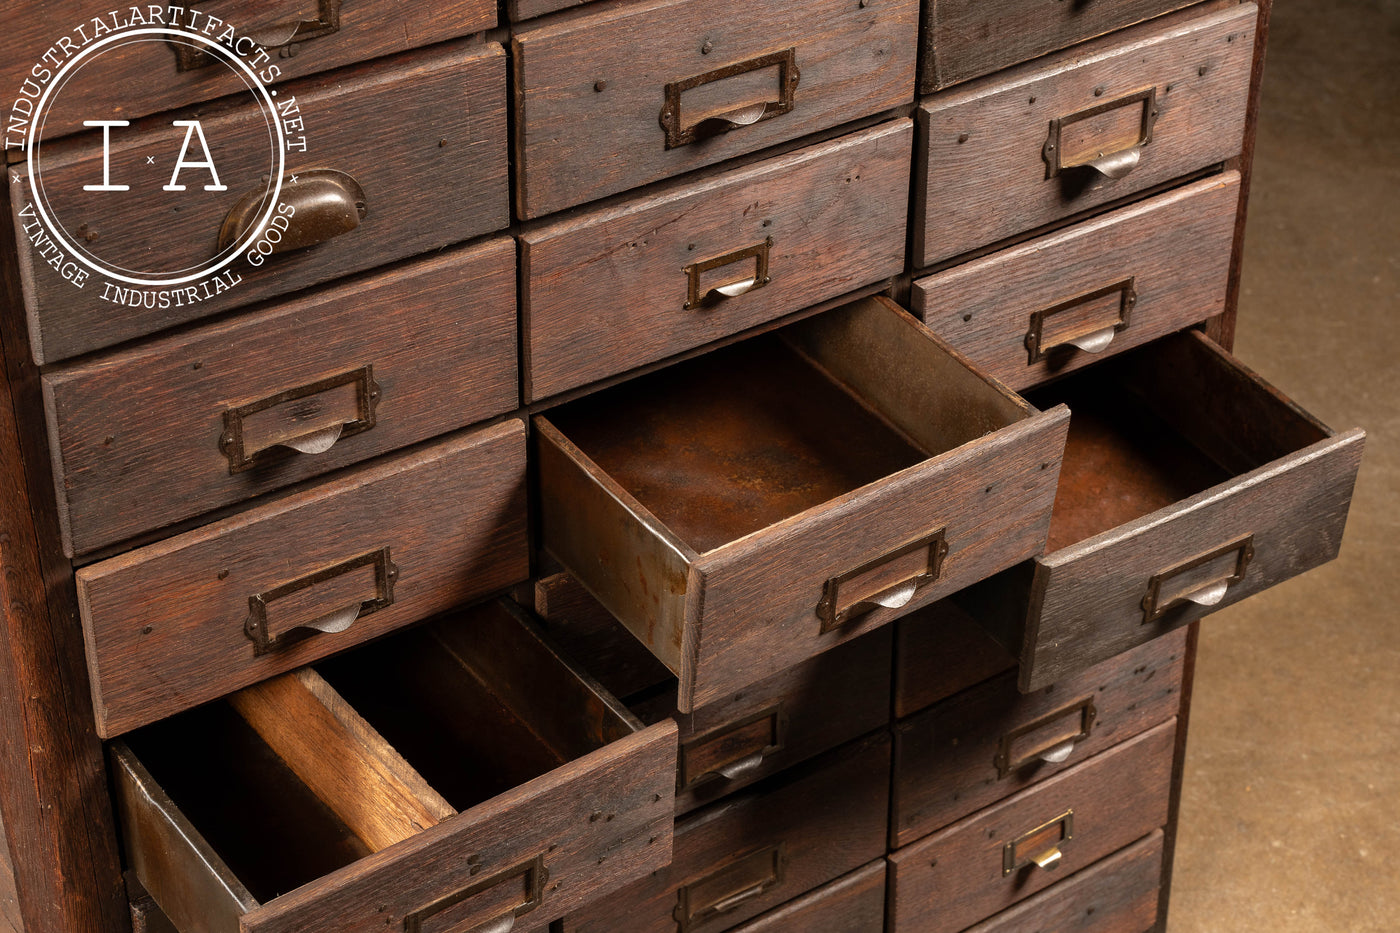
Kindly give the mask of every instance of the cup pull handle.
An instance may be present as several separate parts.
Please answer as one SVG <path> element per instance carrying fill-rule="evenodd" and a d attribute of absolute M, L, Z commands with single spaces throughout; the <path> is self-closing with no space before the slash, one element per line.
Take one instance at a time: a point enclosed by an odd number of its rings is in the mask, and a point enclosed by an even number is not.
<path fill-rule="evenodd" d="M 398 569 L 391 560 L 389 548 L 385 547 L 349 559 L 249 597 L 249 612 L 244 623 L 245 634 L 253 643 L 255 657 L 279 650 L 316 632 L 324 634 L 338 634 L 346 631 L 360 618 L 392 605 Z"/>
<path fill-rule="evenodd" d="M 1028 366 L 1037 364 L 1061 350 L 1071 347 L 1088 353 L 1099 353 L 1108 348 L 1119 332 L 1128 328 L 1137 299 L 1135 275 L 1083 293 L 1031 314 L 1024 341 L 1028 354 Z"/>
<path fill-rule="evenodd" d="M 402 926 L 403 933 L 509 933 L 514 927 L 518 918 L 534 911 L 543 904 L 549 873 L 542 856 L 538 855 L 485 877 L 471 880 L 465 888 L 448 894 L 435 902 L 406 916 Z M 502 910 L 503 899 L 507 906 Z"/>
<path fill-rule="evenodd" d="M 271 49 L 281 49 L 293 44 L 336 33 L 340 27 L 340 10 L 343 0 L 318 0 L 318 9 L 314 19 L 298 20 L 294 19 L 250 30 L 246 35 L 260 47 Z M 170 43 L 176 58 L 176 69 L 181 72 L 200 69 L 217 63 L 219 58 L 201 49 L 192 48 L 188 43 Z M 190 17 L 187 12 L 177 19 L 175 23 L 191 28 Z"/>
<path fill-rule="evenodd" d="M 769 236 L 763 242 L 731 251 L 727 253 L 686 265 L 682 270 L 687 278 L 687 297 L 683 307 L 687 310 L 743 295 L 763 287 L 771 281 L 769 270 L 769 260 L 773 239 Z M 707 288 L 702 281 L 705 273 L 728 266 L 753 260 L 753 274 L 735 281 L 713 286 Z"/>
<path fill-rule="evenodd" d="M 1086 696 L 1050 711 L 1036 718 L 1017 725 L 1005 732 L 1001 738 L 995 762 L 999 779 L 1004 778 L 1038 761 L 1053 764 L 1062 763 L 1068 759 L 1079 742 L 1090 737 L 1097 718 L 1097 712 L 1093 696 Z"/>
<path fill-rule="evenodd" d="M 1037 757 L 1047 763 L 1058 764 L 1068 760 L 1074 749 L 1076 744 L 1075 740 L 1070 739 L 1040 753 Z"/>
<path fill-rule="evenodd" d="M 1049 135 L 1042 149 L 1042 156 L 1047 165 L 1046 178 L 1054 178 L 1063 173 L 1078 169 L 1088 169 L 1107 179 L 1120 179 L 1131 173 L 1140 163 L 1144 147 L 1151 142 L 1156 120 L 1159 114 L 1155 87 L 1150 87 L 1050 121 Z"/>
<path fill-rule="evenodd" d="M 786 716 L 780 704 L 731 722 L 727 723 L 680 743 L 677 766 L 677 792 L 682 792 L 716 777 L 733 781 L 754 773 L 768 757 L 785 747 Z"/>
<path fill-rule="evenodd" d="M 734 780 L 746 775 L 755 771 L 762 765 L 765 755 L 762 751 L 751 754 L 739 760 L 718 768 L 717 773 L 728 780 Z"/>
<path fill-rule="evenodd" d="M 899 609 L 911 603 L 921 591 L 939 578 L 948 549 L 945 536 L 946 529 L 939 529 L 934 533 L 899 547 L 856 568 L 828 579 L 823 588 L 823 593 L 815 611 L 821 622 L 821 633 L 828 633 L 854 618 L 879 608 Z"/>
<path fill-rule="evenodd" d="M 1155 622 L 1176 608 L 1189 605 L 1209 608 L 1219 605 L 1227 596 L 1232 585 L 1242 580 L 1254 555 L 1253 537 L 1251 533 L 1193 557 L 1173 567 L 1155 574 L 1150 578 L 1142 603 L 1145 624 Z"/>
<path fill-rule="evenodd" d="M 263 225 L 258 241 L 269 245 L 266 255 L 275 255 L 315 246 L 356 229 L 368 212 L 366 194 L 358 182 L 351 176 L 335 169 L 315 168 L 285 172 L 278 201 L 292 208 L 292 214 L 276 214 Z M 218 252 L 246 246 L 259 217 L 265 214 L 265 190 L 259 188 L 243 196 L 227 213 L 218 234 Z"/>
<path fill-rule="evenodd" d="M 1062 858 L 1062 853 L 1058 848 L 1054 848 L 1037 856 L 1033 857 L 1033 864 L 1037 867 L 1044 870 L 1053 870 L 1058 866 Z"/>
<path fill-rule="evenodd" d="M 1108 179 L 1115 180 L 1125 177 L 1133 171 L 1141 161 L 1142 151 L 1140 145 L 1131 148 L 1097 157 L 1083 164 Z"/>
<path fill-rule="evenodd" d="M 718 868 L 681 886 L 677 891 L 677 902 L 673 912 L 677 933 L 690 933 L 755 898 L 763 896 L 784 882 L 786 869 L 786 842 L 780 842 L 732 860 Z"/>
<path fill-rule="evenodd" d="M 1006 843 L 1003 847 L 1003 877 L 1011 875 L 1028 866 L 1049 870 L 1059 867 L 1063 856 L 1062 846 L 1074 837 L 1074 813 L 1072 809 Z"/>
<path fill-rule="evenodd" d="M 665 133 L 665 148 L 669 150 L 787 113 L 793 109 L 795 91 L 801 75 L 795 63 L 795 47 L 732 64 L 719 69 L 666 84 L 659 122 Z M 777 67 L 775 99 L 747 102 L 721 111 L 703 113 L 695 117 L 687 117 L 683 112 L 685 91 L 771 67 Z"/>
<path fill-rule="evenodd" d="M 230 475 L 251 470 L 285 454 L 286 449 L 313 456 L 327 452 L 340 440 L 374 428 L 380 389 L 374 379 L 372 364 L 366 366 L 290 389 L 226 410 L 219 445 L 228 461 Z"/>

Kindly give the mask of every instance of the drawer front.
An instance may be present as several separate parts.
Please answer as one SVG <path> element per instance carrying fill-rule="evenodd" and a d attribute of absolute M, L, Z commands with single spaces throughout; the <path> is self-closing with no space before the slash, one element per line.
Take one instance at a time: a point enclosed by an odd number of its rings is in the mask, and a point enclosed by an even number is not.
<path fill-rule="evenodd" d="M 1186 634 L 1183 629 L 1032 694 L 1019 694 L 1013 671 L 896 725 L 891 845 L 906 845 L 971 813 L 1075 765 L 1120 742 L 1178 714 Z"/>
<path fill-rule="evenodd" d="M 1335 435 L 1199 333 L 1188 333 L 1135 353 L 1126 372 L 1199 447 L 1226 465 L 1253 446 L 1249 463 L 1275 458 L 1193 496 L 1074 545 L 1055 550 L 1036 561 L 1021 661 L 1022 690 L 1037 689 L 1333 559 L 1339 551 L 1366 436 L 1357 428 Z"/>
<path fill-rule="evenodd" d="M 23 171 L 10 175 L 33 355 L 41 364 L 107 346 L 257 300 L 442 247 L 504 227 L 508 221 L 504 51 L 497 44 L 455 44 L 303 80 L 282 90 L 282 100 L 296 103 L 306 124 L 308 153 L 288 152 L 278 208 L 295 207 L 287 242 L 300 238 L 316 245 L 267 256 L 254 266 L 244 254 L 219 274 L 219 290 L 207 281 L 193 285 L 194 301 L 177 289 L 116 288 L 93 277 L 78 289 L 53 270 L 27 237 L 28 183 Z M 86 228 L 92 254 L 106 263 L 151 273 L 200 266 L 214 256 L 222 227 L 247 192 L 262 189 L 266 165 L 253 165 L 243 147 L 219 164 L 219 179 L 227 190 L 162 192 L 162 181 L 144 167 L 147 156 L 178 144 L 167 121 L 150 118 L 112 135 L 109 159 L 112 177 L 128 178 L 141 195 L 115 203 L 83 187 L 103 173 L 104 150 L 101 135 L 79 137 L 46 146 L 44 178 L 51 214 L 71 229 Z M 265 119 L 256 105 L 212 109 L 200 117 L 203 134 L 213 147 L 220 138 L 244 138 Z M 325 218 L 343 208 L 360 221 L 332 227 Z"/>
<path fill-rule="evenodd" d="M 263 312 L 45 374 L 43 380 L 68 552 L 83 553 L 516 408 L 515 253 L 511 240 L 503 238 L 289 302 Z"/>
<path fill-rule="evenodd" d="M 1057 933 L 1140 933 L 1154 928 L 1158 917 L 1159 890 L 1161 886 L 1164 837 L 1160 831 L 1155 831 L 1146 838 L 1076 874 L 987 921 L 970 929 L 966 933 L 1022 933 L 1027 930 L 1050 931 Z"/>
<path fill-rule="evenodd" d="M 1019 390 L 1204 320 L 1224 310 L 1240 180 L 1238 173 L 1228 172 L 1090 221 L 920 280 L 913 285 L 912 305 L 928 326 L 971 359 L 980 369 Z"/>
<path fill-rule="evenodd" d="M 993 638 L 977 620 L 958 607 L 948 598 L 898 620 L 896 629 L 893 698 L 893 715 L 898 718 L 906 717 L 1015 667 L 1016 658 Z"/>
<path fill-rule="evenodd" d="M 704 181 L 676 187 L 616 208 L 594 210 L 523 234 L 523 336 L 527 361 L 526 399 L 538 399 L 646 364 L 793 312 L 903 271 L 912 122 L 902 120 Z"/>
<path fill-rule="evenodd" d="M 1045 3 L 1033 0 L 930 0 L 922 32 L 920 92 L 925 94 L 998 70 L 1165 13 L 1191 5 L 1197 0 L 1110 0 L 1088 3 Z"/>
<path fill-rule="evenodd" d="M 1085 867 L 1162 827 L 1167 819 L 1176 723 L 1173 719 L 1079 766 L 928 838 L 899 850 L 891 858 L 890 929 L 896 933 L 955 933 L 1049 886 L 1058 878 Z"/>
<path fill-rule="evenodd" d="M 1068 54 L 936 97 L 917 110 L 921 134 L 916 173 L 914 262 L 925 267 L 1228 159 L 1241 152 L 1257 9 L 1251 2 L 1222 12 L 1175 17 L 1130 31 L 1122 41 L 1088 54 Z"/>
<path fill-rule="evenodd" d="M 806 933 L 877 933 L 884 928 L 886 873 L 885 861 L 881 859 L 792 901 L 734 929 L 734 933 L 786 933 L 791 930 Z"/>
<path fill-rule="evenodd" d="M 708 933 L 729 929 L 767 910 L 856 869 L 882 854 L 888 797 L 889 735 L 881 732 L 819 760 L 799 778 L 758 794 L 740 796 L 692 814 L 676 824 L 672 864 L 584 911 L 565 918 L 564 930 L 570 933 Z"/>
<path fill-rule="evenodd" d="M 796 6 L 756 6 L 733 0 L 649 0 L 643 3 L 613 5 L 524 26 L 513 37 L 519 167 L 518 211 L 529 219 L 895 107 L 913 98 L 919 4 L 913 0 L 894 0 L 865 7 L 835 0 L 805 0 Z"/>
<path fill-rule="evenodd" d="M 750 680 L 755 657 L 762 657 L 775 668 L 797 663 L 1035 554 L 1043 545 L 1067 425 L 1062 408 L 1024 421 L 878 483 L 856 491 L 816 517 L 782 526 L 777 534 L 758 536 L 701 558 L 698 567 L 705 615 L 700 637 L 695 640 L 695 681 L 693 702 L 698 706 Z M 817 610 L 834 581 L 895 572 L 916 554 L 907 550 L 911 542 L 925 542 L 940 530 L 947 549 L 934 580 L 918 588 L 908 603 L 876 608 L 835 627 L 824 626 Z"/>
<path fill-rule="evenodd" d="M 274 4 L 252 0 L 205 0 L 196 8 L 203 16 L 183 17 L 165 4 L 114 7 L 117 13 L 101 17 L 109 30 L 113 24 L 134 28 L 184 28 L 217 38 L 232 27 L 235 48 L 250 49 L 243 59 L 258 72 L 276 67 L 275 82 L 283 81 L 489 29 L 496 24 L 496 5 L 488 0 L 447 0 L 407 15 L 397 0 L 365 0 L 344 4 L 339 0 L 307 0 Z M 119 114 L 126 120 L 245 90 L 233 71 L 162 41 L 127 44 L 89 59 L 80 77 L 64 89 L 75 101 L 45 124 L 46 138 L 83 130 L 81 114 Z M 76 47 L 106 34 L 96 31 L 92 17 L 100 12 L 85 0 L 46 0 L 42 5 L 15 0 L 6 4 L 7 53 L 0 67 L 0 87 L 18 88 L 36 63 L 45 64 L 74 53 L 56 45 L 61 35 Z M 245 37 L 267 48 L 265 54 L 252 49 Z M 56 59 L 40 61 L 52 49 Z"/>
<path fill-rule="evenodd" d="M 76 577 L 99 733 L 108 738 L 515 583 L 528 575 L 524 425 L 514 419 L 346 474 L 326 483 L 193 531 L 81 569 Z"/>

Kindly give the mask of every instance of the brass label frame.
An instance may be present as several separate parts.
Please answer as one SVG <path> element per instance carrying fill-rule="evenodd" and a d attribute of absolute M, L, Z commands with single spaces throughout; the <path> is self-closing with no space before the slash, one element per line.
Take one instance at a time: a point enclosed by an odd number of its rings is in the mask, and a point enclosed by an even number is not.
<path fill-rule="evenodd" d="M 1022 834 L 1015 839 L 1004 844 L 1003 849 L 1003 877 L 1010 875 L 1035 862 L 1036 855 L 1021 855 L 1019 850 L 1022 845 L 1038 837 L 1057 824 L 1061 826 L 1061 834 L 1056 847 L 1074 838 L 1074 809 L 1069 809 L 1060 815 Z"/>
<path fill-rule="evenodd" d="M 361 601 L 359 619 L 390 606 L 394 603 L 394 586 L 398 576 L 398 567 L 392 562 L 390 547 L 386 546 L 326 567 L 258 594 L 249 597 L 249 612 L 244 625 L 245 634 L 253 643 L 255 656 L 260 656 L 277 650 L 308 636 L 315 631 L 299 626 L 278 635 L 271 634 L 269 623 L 269 606 L 279 599 L 315 586 L 365 566 L 373 566 L 375 574 L 375 594 Z"/>
<path fill-rule="evenodd" d="M 887 589 L 892 589 L 912 582 L 917 590 L 936 581 L 939 577 L 949 549 L 946 540 L 946 526 L 931 533 L 895 548 L 850 570 L 829 578 L 824 584 L 821 598 L 814 611 L 821 621 L 820 632 L 826 634 L 838 628 L 851 619 L 871 611 L 875 607 L 867 605 L 874 597 L 864 600 L 844 609 L 838 609 L 841 586 L 883 565 L 920 549 L 927 548 L 929 552 L 927 567 L 924 571 Z"/>
<path fill-rule="evenodd" d="M 1142 104 L 1142 114 L 1138 140 L 1124 150 L 1145 146 L 1152 141 L 1155 124 L 1160 111 L 1157 102 L 1155 85 L 1050 121 L 1048 138 L 1042 149 L 1042 157 L 1047 164 L 1046 179 L 1053 179 L 1063 172 L 1088 165 L 1092 158 L 1066 164 L 1061 159 L 1063 149 L 1062 138 L 1065 128 L 1108 112 L 1135 104 Z"/>
<path fill-rule="evenodd" d="M 717 774 L 717 766 L 706 767 L 702 770 L 696 770 L 699 766 L 691 764 L 691 756 L 698 749 L 722 737 L 739 731 L 762 720 L 770 720 L 772 725 L 769 731 L 772 741 L 759 748 L 750 749 L 728 761 L 723 762 L 719 767 L 734 763 L 751 754 L 757 753 L 766 757 L 784 749 L 787 735 L 788 716 L 780 703 L 756 713 L 706 731 L 681 743 L 677 761 L 677 792 L 681 793 L 707 781 Z"/>
<path fill-rule="evenodd" d="M 1241 581 L 1254 557 L 1253 533 L 1250 533 L 1197 555 L 1179 564 L 1155 574 L 1149 579 L 1146 592 L 1141 602 L 1144 613 L 1143 624 L 1154 623 L 1176 608 L 1190 601 L 1183 596 L 1160 604 L 1162 586 L 1174 577 L 1191 570 L 1234 551 L 1238 552 L 1234 570 L 1222 580 L 1228 585 Z"/>
<path fill-rule="evenodd" d="M 1065 705 L 1007 731 L 1001 738 L 995 762 L 999 779 L 1003 779 L 1025 767 L 1053 748 L 1068 741 L 1077 742 L 1090 736 L 1097 717 L 1096 707 L 1092 695 Z M 1017 740 L 1059 720 L 1070 717 L 1079 713 L 1079 730 L 1072 735 L 1058 736 L 1052 741 L 1042 743 L 1013 760 L 1012 754 Z"/>
<path fill-rule="evenodd" d="M 376 411 L 381 392 L 373 377 L 373 364 L 328 377 L 226 410 L 223 416 L 224 426 L 219 442 L 220 449 L 228 461 L 230 475 L 236 475 L 290 455 L 292 451 L 274 446 L 247 455 L 244 448 L 244 420 L 254 414 L 302 398 L 310 397 L 347 384 L 353 384 L 356 389 L 356 410 L 354 420 L 342 423 L 341 439 L 370 430 L 376 425 Z"/>
<path fill-rule="evenodd" d="M 770 236 L 760 243 L 740 248 L 718 256 L 688 264 L 681 270 L 687 275 L 687 298 L 683 307 L 687 311 L 706 303 L 711 289 L 701 292 L 701 278 L 704 272 L 741 262 L 750 258 L 754 259 L 754 283 L 748 291 L 754 291 L 763 287 L 771 281 L 769 270 L 770 252 L 774 239 Z"/>
<path fill-rule="evenodd" d="M 1137 301 L 1136 276 L 1129 277 L 1075 296 L 1045 309 L 1033 312 L 1030 316 L 1028 329 L 1024 341 L 1028 355 L 1028 366 L 1044 361 L 1058 350 L 1071 345 L 1065 342 L 1044 345 L 1044 330 L 1046 321 L 1054 316 L 1117 292 L 1121 293 L 1118 321 L 1112 323 L 1116 334 L 1130 326 L 1132 313 Z"/>
<path fill-rule="evenodd" d="M 687 933 L 747 901 L 760 896 L 783 883 L 787 868 L 786 842 L 780 842 L 736 858 L 702 876 L 683 885 L 677 890 L 677 904 L 673 911 L 678 933 Z M 693 904 L 692 888 L 752 862 L 767 867 L 767 875 L 756 884 L 706 904 Z"/>
<path fill-rule="evenodd" d="M 760 122 L 790 112 L 795 106 L 795 91 L 800 80 L 800 72 L 795 61 L 795 47 L 741 61 L 709 72 L 666 84 L 664 90 L 664 102 L 659 121 L 665 133 L 665 149 L 669 150 L 706 138 L 712 134 L 702 134 L 698 129 L 707 121 L 703 120 L 689 127 L 684 126 L 681 113 L 681 95 L 687 90 L 775 65 L 779 67 L 777 100 L 765 102 L 765 109 L 755 122 Z"/>
<path fill-rule="evenodd" d="M 423 933 L 426 922 L 436 915 L 488 890 L 523 875 L 528 894 L 526 900 L 511 911 L 516 919 L 542 906 L 544 889 L 549 877 L 543 854 L 539 854 L 467 885 L 467 886 L 405 916 L 403 923 L 403 933 Z M 478 923 L 473 928 L 483 925 Z"/>

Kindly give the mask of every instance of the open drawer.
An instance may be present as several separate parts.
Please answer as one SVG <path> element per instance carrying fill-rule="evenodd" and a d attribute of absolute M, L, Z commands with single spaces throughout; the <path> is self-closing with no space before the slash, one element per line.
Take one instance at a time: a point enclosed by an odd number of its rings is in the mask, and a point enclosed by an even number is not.
<path fill-rule="evenodd" d="M 390 930 L 405 933 L 480 933 L 544 929 L 553 919 L 670 862 L 676 733 L 670 720 L 645 728 L 602 689 L 580 675 L 532 630 L 524 613 L 502 600 L 272 680 L 130 734 L 110 747 L 128 866 L 181 932 L 345 933 Z"/>
<path fill-rule="evenodd" d="M 1068 419 L 1064 407 L 1043 414 L 980 373 L 891 301 L 876 297 L 816 316 L 559 407 L 535 418 L 542 544 L 679 677 L 678 709 L 686 713 L 1042 551 Z"/>
<path fill-rule="evenodd" d="M 1036 690 L 1327 561 L 1338 553 L 1365 438 L 1360 428 L 1337 434 L 1302 410 L 1200 333 L 1188 330 L 1085 370 L 1032 396 L 1037 403 L 1066 402 L 1074 411 L 1045 555 L 958 594 L 955 599 L 1020 659 L 1020 690 Z"/>

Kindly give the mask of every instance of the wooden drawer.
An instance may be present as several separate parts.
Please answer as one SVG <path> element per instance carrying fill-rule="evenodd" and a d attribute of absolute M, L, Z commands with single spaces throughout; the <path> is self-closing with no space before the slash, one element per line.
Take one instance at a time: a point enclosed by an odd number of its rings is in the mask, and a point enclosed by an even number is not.
<path fill-rule="evenodd" d="M 1020 689 L 1036 690 L 1336 557 L 1366 436 L 1359 428 L 1335 434 L 1198 332 L 1187 331 L 1115 358 L 1046 389 L 1036 400 L 1068 402 L 1073 414 L 1046 554 L 959 594 L 956 600 L 1020 658 Z"/>
<path fill-rule="evenodd" d="M 916 266 L 928 266 L 1237 156 L 1242 148 L 1257 7 L 1248 3 L 1203 15 L 1188 12 L 1140 26 L 1085 49 L 1078 49 L 935 96 L 917 109 L 921 137 L 917 152 L 913 258 Z"/>
<path fill-rule="evenodd" d="M 885 861 L 881 859 L 768 912 L 750 922 L 734 928 L 734 933 L 788 933 L 795 930 L 804 933 L 876 933 L 884 929 L 886 873 Z"/>
<path fill-rule="evenodd" d="M 678 721 L 680 740 L 677 777 L 677 812 L 681 814 L 888 724 L 892 642 L 890 627 L 882 628 L 715 700 L 689 714 L 676 713 L 677 681 L 633 636 L 566 573 L 536 584 L 535 610 L 545 618 L 549 634 L 589 673 L 621 699 L 644 723 L 674 717 Z M 636 652 L 646 655 L 651 676 L 640 680 Z"/>
<path fill-rule="evenodd" d="M 510 929 L 540 931 L 559 915 L 667 863 L 670 855 L 675 731 L 670 722 L 643 728 L 609 697 L 569 668 L 508 604 L 500 601 L 270 681 L 132 734 L 112 747 L 114 777 L 128 866 L 182 933 L 246 930 L 263 933 L 365 933 L 390 929 L 423 933 Z"/>
<path fill-rule="evenodd" d="M 51 270 L 25 235 L 28 182 L 21 166 L 11 171 L 11 190 L 33 354 L 40 364 L 108 346 L 261 299 L 442 247 L 504 227 L 508 221 L 505 56 L 499 45 L 457 43 L 307 79 L 283 88 L 281 100 L 294 97 L 307 122 L 308 153 L 289 152 L 279 204 L 298 205 L 294 229 L 310 233 L 329 207 L 342 208 L 344 199 L 307 201 L 304 196 L 324 193 L 315 181 L 319 169 L 350 175 L 364 192 L 358 227 L 307 248 L 271 255 L 256 267 L 240 256 L 219 276 L 237 277 L 237 284 L 190 303 L 173 291 L 136 288 L 107 292 L 95 276 L 78 289 Z M 140 120 L 110 140 L 110 170 L 114 177 L 145 180 L 140 197 L 115 203 L 101 200 L 105 192 L 84 192 L 84 184 L 103 173 L 102 135 L 75 137 L 46 146 L 44 180 L 51 212 L 69 227 L 86 227 L 93 255 L 128 269 L 146 271 L 157 256 L 160 270 L 199 266 L 216 254 L 221 225 L 247 191 L 261 188 L 266 167 L 233 154 L 217 163 L 224 191 L 162 193 L 160 180 L 142 168 L 149 152 L 170 145 L 168 118 Z M 264 116 L 256 105 L 214 106 L 199 111 L 203 134 L 212 141 L 263 126 Z"/>
<path fill-rule="evenodd" d="M 77 583 L 98 731 L 107 738 L 509 586 L 528 575 L 524 424 L 513 419 L 357 469 L 224 520 L 78 570 Z"/>
<path fill-rule="evenodd" d="M 889 735 L 884 731 L 832 753 L 783 783 L 718 803 L 676 821 L 672 864 L 563 920 L 563 933 L 715 933 L 729 929 L 769 909 L 858 868 L 883 854 L 888 793 Z"/>
<path fill-rule="evenodd" d="M 1016 690 L 1016 673 L 1009 672 L 896 725 L 891 834 L 891 847 L 902 846 L 1082 761 L 1178 714 L 1187 631 L 1183 629 L 1026 696 Z"/>
<path fill-rule="evenodd" d="M 1157 922 L 1162 870 L 1164 839 L 1162 831 L 1154 831 L 1151 835 L 965 932 L 968 933 L 1023 933 L 1030 930 L 1064 933 L 1140 933 L 1154 929 Z"/>
<path fill-rule="evenodd" d="M 895 658 L 893 677 L 893 716 L 903 718 L 1014 667 L 1017 661 L 978 621 L 964 611 L 949 597 L 900 619 L 896 625 Z"/>
<path fill-rule="evenodd" d="M 61 517 L 67 553 L 83 553 L 508 411 L 518 406 L 515 292 L 515 251 L 511 239 L 501 238 L 279 304 L 265 311 L 48 372 L 43 379 Z"/>
<path fill-rule="evenodd" d="M 889 928 L 893 933 L 954 933 L 1049 886 L 1061 876 L 1085 867 L 1162 827 L 1167 819 L 1176 723 L 1172 720 L 926 839 L 900 849 L 891 856 Z"/>
<path fill-rule="evenodd" d="M 920 92 L 927 94 L 972 78 L 979 77 L 1162 14 L 1188 6 L 1199 0 L 1109 0 L 1048 4 L 1034 0 L 929 0 L 922 30 Z"/>
<path fill-rule="evenodd" d="M 526 351 L 526 400 L 539 399 L 649 363 L 844 294 L 903 270 L 913 122 L 900 120 L 702 181 L 678 184 L 617 207 L 595 209 L 531 229 L 522 235 L 523 298 L 522 337 Z"/>
<path fill-rule="evenodd" d="M 447 0 L 407 15 L 398 0 L 358 0 L 346 5 L 337 0 L 300 0 L 296 3 L 273 4 L 256 0 L 202 0 L 196 9 L 207 16 L 181 19 L 164 4 L 153 5 L 163 18 L 150 20 L 149 5 L 120 5 L 98 11 L 87 0 L 7 0 L 3 4 L 7 49 L 0 67 L 0 88 L 18 89 L 35 64 L 53 64 L 43 58 L 61 36 L 80 46 L 80 26 L 92 40 L 105 34 L 94 31 L 93 18 L 100 15 L 110 30 L 113 20 L 107 9 L 116 10 L 117 23 L 137 27 L 211 29 L 214 38 L 231 26 L 237 38 L 250 37 L 267 47 L 266 55 L 251 50 L 244 58 L 257 72 L 277 68 L 276 83 L 493 28 L 496 23 L 496 4 L 487 0 Z M 131 42 L 88 59 L 79 78 L 64 88 L 74 101 L 45 123 L 45 139 L 83 130 L 82 119 L 106 119 L 114 113 L 126 120 L 245 90 L 232 69 L 207 64 L 208 56 L 180 56 L 172 43 Z M 129 15 L 132 8 L 142 14 L 145 24 Z M 58 47 L 56 58 L 62 62 L 64 50 Z"/>
<path fill-rule="evenodd" d="M 1065 408 L 1042 414 L 976 372 L 888 299 L 872 298 L 794 324 L 536 416 L 542 544 L 680 678 L 678 708 L 691 711 L 1040 551 L 1066 425 Z"/>
<path fill-rule="evenodd" d="M 516 102 L 517 208 L 522 218 L 533 218 L 892 108 L 913 99 L 919 10 L 918 0 L 894 0 L 862 6 L 842 0 L 808 0 L 786 5 L 757 5 L 739 0 L 648 0 L 594 4 L 519 28 L 512 39 Z"/>
<path fill-rule="evenodd" d="M 1207 319 L 1224 311 L 1239 189 L 1239 174 L 1228 172 L 914 282 L 912 307 L 927 325 L 987 373 L 1019 391 L 1094 361 Z"/>

